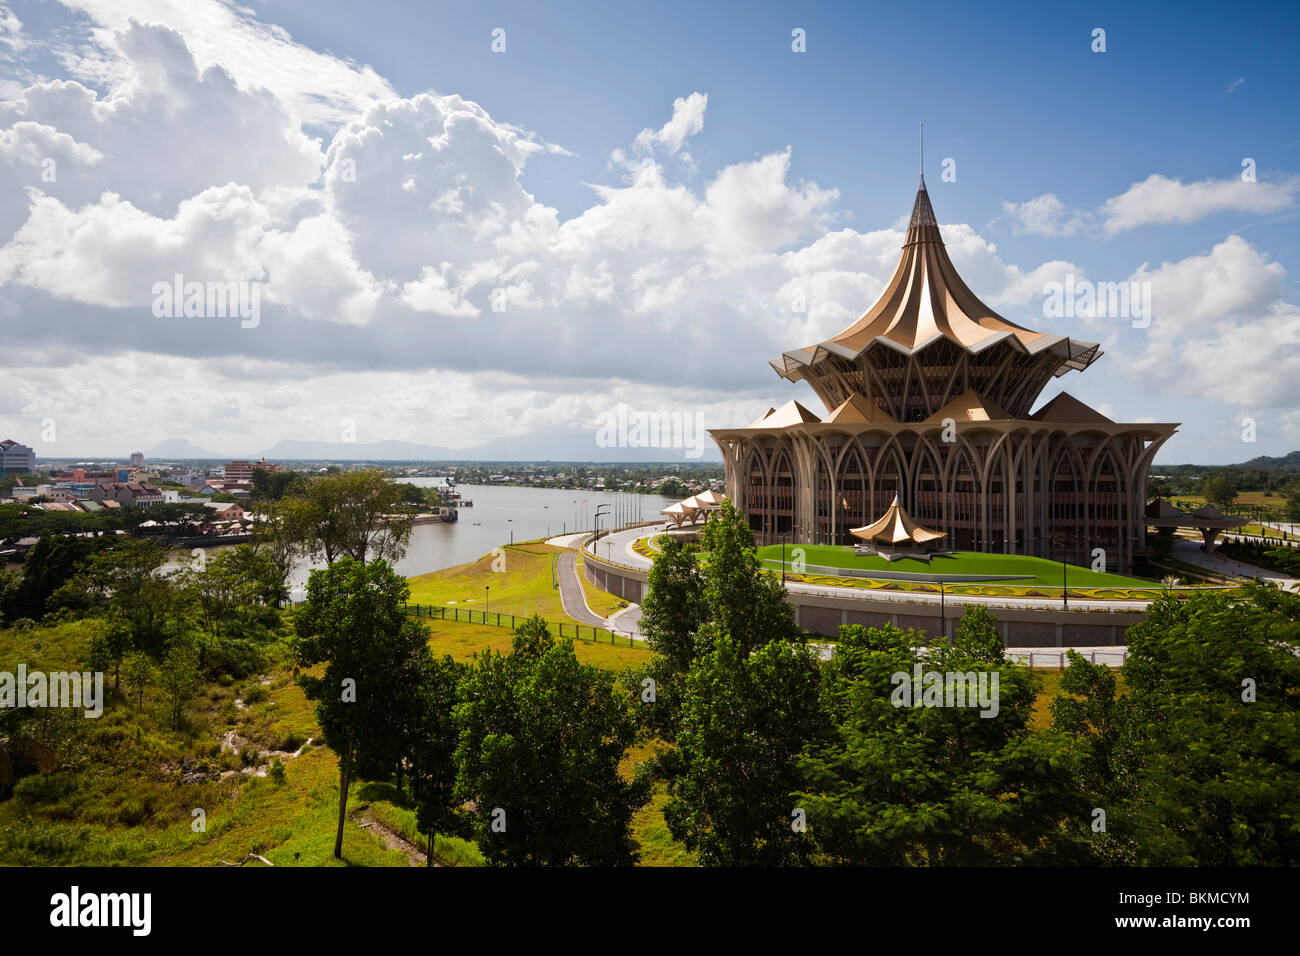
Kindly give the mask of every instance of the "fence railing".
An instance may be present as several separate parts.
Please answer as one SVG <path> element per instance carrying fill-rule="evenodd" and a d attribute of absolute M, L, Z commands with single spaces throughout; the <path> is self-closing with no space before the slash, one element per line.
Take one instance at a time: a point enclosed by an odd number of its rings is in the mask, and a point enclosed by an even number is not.
<path fill-rule="evenodd" d="M 1005 658 L 1018 661 L 1032 668 L 1056 668 L 1064 671 L 1069 664 L 1068 653 L 1071 648 L 1063 648 L 1059 650 L 1031 649 L 1007 647 L 1004 651 Z M 1129 653 L 1129 647 L 1120 645 L 1110 648 L 1090 648 L 1086 651 L 1077 651 L 1093 665 L 1102 664 L 1113 667 L 1118 667 L 1126 663 Z M 922 648 L 922 655 L 928 652 L 929 648 Z"/>
<path fill-rule="evenodd" d="M 1063 671 L 1068 666 L 1067 651 L 1018 650 L 1013 648 L 1007 648 L 1004 652 L 1006 657 L 1019 659 L 1030 667 L 1045 667 L 1056 666 Z M 1129 654 L 1128 647 L 1119 647 L 1112 650 L 1091 650 L 1083 655 L 1094 665 L 1101 663 L 1110 666 L 1119 666 L 1125 663 Z"/>
<path fill-rule="evenodd" d="M 406 614 L 417 617 L 478 624 L 513 629 L 526 620 L 527 616 L 496 612 L 471 610 L 466 608 L 404 603 L 403 610 Z M 559 636 L 568 637 L 592 643 L 609 643 L 614 646 L 637 646 L 637 642 L 631 633 L 624 635 L 591 625 L 587 625 L 570 622 L 547 622 L 548 627 L 558 632 Z"/>

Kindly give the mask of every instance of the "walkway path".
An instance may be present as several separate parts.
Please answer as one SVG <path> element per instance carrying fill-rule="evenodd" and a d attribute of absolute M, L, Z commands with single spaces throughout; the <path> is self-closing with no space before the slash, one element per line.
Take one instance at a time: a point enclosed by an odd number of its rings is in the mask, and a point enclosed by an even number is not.
<path fill-rule="evenodd" d="M 576 569 L 576 551 L 567 551 L 557 556 L 557 571 L 561 600 L 566 614 L 581 623 L 599 627 L 605 627 L 605 619 L 591 611 L 586 603 L 584 594 Z"/>
<path fill-rule="evenodd" d="M 1175 539 L 1171 556 L 1181 561 L 1221 574 L 1252 579 L 1271 581 L 1289 590 L 1296 590 L 1300 585 L 1300 580 L 1276 571 L 1264 569 L 1228 558 L 1218 553 L 1208 554 L 1201 550 L 1201 545 L 1194 541 Z"/>

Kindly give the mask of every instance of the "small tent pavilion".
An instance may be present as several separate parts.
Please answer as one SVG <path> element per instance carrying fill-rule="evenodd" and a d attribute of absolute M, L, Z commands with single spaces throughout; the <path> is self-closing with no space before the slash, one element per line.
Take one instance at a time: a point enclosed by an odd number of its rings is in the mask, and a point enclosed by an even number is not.
<path fill-rule="evenodd" d="M 692 526 L 701 520 L 707 521 L 710 515 L 717 512 L 726 499 L 724 495 L 719 495 L 710 489 L 669 506 L 660 512 L 677 528 L 689 522 Z"/>
<path fill-rule="evenodd" d="M 864 542 L 855 549 L 857 554 L 877 554 L 891 561 L 897 558 L 914 557 L 929 561 L 930 555 L 937 551 L 946 533 L 924 528 L 915 522 L 902 507 L 896 494 L 894 500 L 883 516 L 870 525 L 850 530 L 851 535 Z"/>

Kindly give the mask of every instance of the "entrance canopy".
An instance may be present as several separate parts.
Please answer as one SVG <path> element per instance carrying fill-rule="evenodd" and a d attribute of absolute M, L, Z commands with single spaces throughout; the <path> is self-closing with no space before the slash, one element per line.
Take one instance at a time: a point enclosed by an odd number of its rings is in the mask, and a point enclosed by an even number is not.
<path fill-rule="evenodd" d="M 1144 521 L 1148 527 L 1163 528 L 1193 528 L 1202 533 L 1206 553 L 1214 553 L 1217 535 L 1222 531 L 1240 527 L 1248 522 L 1246 518 L 1239 516 L 1227 516 L 1212 506 L 1207 504 L 1193 512 L 1183 512 L 1164 499 L 1156 499 L 1146 505 Z"/>

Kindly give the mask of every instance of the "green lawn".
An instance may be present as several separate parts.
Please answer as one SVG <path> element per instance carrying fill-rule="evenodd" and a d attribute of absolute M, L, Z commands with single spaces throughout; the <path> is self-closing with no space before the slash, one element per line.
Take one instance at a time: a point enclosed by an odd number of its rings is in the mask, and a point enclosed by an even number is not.
<path fill-rule="evenodd" d="M 828 567 L 925 574 L 1030 576 L 1007 582 L 1025 586 L 1062 587 L 1063 572 L 1061 563 L 1027 555 L 1008 555 L 977 552 L 955 552 L 949 555 L 934 555 L 929 562 L 907 558 L 889 561 L 877 555 L 855 555 L 853 547 L 822 545 L 787 545 L 785 549 L 785 561 L 792 562 L 794 547 L 803 548 L 806 564 Z M 1067 568 L 1069 588 L 1106 587 L 1130 588 L 1159 586 L 1156 582 L 1121 575 L 1095 572 L 1088 568 L 1071 565 Z M 770 545 L 757 550 L 768 568 L 779 569 L 782 556 L 782 545 Z"/>
<path fill-rule="evenodd" d="M 492 649 L 507 655 L 512 649 L 513 633 L 510 628 L 464 622 L 420 618 L 430 632 L 429 647 L 436 658 L 447 654 L 460 661 L 470 661 L 479 651 Z M 630 647 L 623 638 L 620 644 L 612 645 L 606 641 L 574 640 L 575 655 L 580 663 L 591 664 L 611 670 L 648 663 L 651 654 L 643 643 Z M 558 635 L 558 630 L 552 625 L 552 635 Z"/>
<path fill-rule="evenodd" d="M 473 562 L 410 578 L 410 603 L 460 608 L 477 612 L 483 611 L 524 617 L 536 613 L 551 621 L 572 623 L 573 619 L 565 614 L 558 589 L 554 587 L 552 566 L 558 555 L 569 550 L 540 543 L 502 546 L 500 553 L 490 553 Z M 589 606 L 596 613 L 610 614 L 627 603 L 581 579 L 581 567 L 579 573 Z"/>

